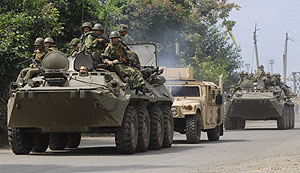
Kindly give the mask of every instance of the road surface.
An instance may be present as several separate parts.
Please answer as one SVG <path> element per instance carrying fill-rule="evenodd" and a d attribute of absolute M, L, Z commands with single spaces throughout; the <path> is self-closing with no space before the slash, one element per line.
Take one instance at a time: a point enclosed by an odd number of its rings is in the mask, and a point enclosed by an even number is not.
<path fill-rule="evenodd" d="M 66 173 L 71 172 L 168 172 L 231 172 L 300 172 L 300 118 L 298 114 L 296 117 L 296 124 L 295 129 L 287 130 L 276 130 L 276 121 L 247 121 L 246 130 L 240 130 L 224 131 L 224 135 L 219 142 L 207 142 L 206 133 L 202 133 L 201 143 L 197 144 L 186 144 L 185 135 L 175 134 L 174 141 L 172 148 L 144 152 L 131 155 L 126 155 L 118 154 L 114 145 L 114 139 L 110 137 L 103 137 L 83 138 L 80 148 L 75 150 L 53 151 L 47 150 L 47 152 L 42 154 L 34 153 L 27 155 L 16 156 L 8 149 L 4 149 L 0 150 L 0 173 L 15 173 L 20 172 L 24 173 L 41 172 L 45 173 L 52 172 L 62 172 Z"/>

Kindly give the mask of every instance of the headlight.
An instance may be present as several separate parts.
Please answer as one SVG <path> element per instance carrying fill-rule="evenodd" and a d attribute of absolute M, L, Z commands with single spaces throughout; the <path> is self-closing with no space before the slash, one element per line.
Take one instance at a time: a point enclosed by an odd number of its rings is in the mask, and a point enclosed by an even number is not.
<path fill-rule="evenodd" d="M 171 110 L 173 115 L 177 115 L 178 113 L 178 112 L 177 108 L 172 108 Z"/>

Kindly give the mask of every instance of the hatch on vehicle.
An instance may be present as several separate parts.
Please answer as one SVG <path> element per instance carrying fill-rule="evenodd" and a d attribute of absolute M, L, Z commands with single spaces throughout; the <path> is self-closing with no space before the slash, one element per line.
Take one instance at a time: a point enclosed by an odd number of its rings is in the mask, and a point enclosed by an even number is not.
<path fill-rule="evenodd" d="M 137 44 L 129 44 L 128 47 L 129 47 L 131 51 L 135 52 L 138 56 L 141 64 L 141 66 L 157 66 L 157 62 L 156 45 L 153 43 L 139 43 Z"/>

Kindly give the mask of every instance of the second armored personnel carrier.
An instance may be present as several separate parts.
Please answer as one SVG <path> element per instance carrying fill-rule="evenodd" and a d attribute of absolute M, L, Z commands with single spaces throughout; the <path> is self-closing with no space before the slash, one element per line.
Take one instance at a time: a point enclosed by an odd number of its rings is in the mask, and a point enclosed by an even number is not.
<path fill-rule="evenodd" d="M 200 142 L 201 131 L 207 132 L 208 139 L 211 141 L 215 141 L 219 140 L 219 137 L 223 135 L 223 117 L 222 94 L 222 77 L 220 77 L 219 82 L 219 86 L 212 82 L 199 81 L 193 80 L 193 72 L 192 68 L 166 68 L 164 74 L 167 80 L 166 84 L 169 88 L 174 98 L 174 102 L 172 106 L 172 110 L 174 121 L 174 127 L 176 131 L 182 134 L 186 134 L 186 138 L 188 143 L 196 143 Z"/>
<path fill-rule="evenodd" d="M 271 87 L 268 89 L 259 89 L 262 88 L 258 86 L 254 87 L 253 81 L 245 79 L 241 84 L 239 90 L 232 94 L 227 96 L 224 106 L 224 112 L 225 122 L 224 120 L 225 129 L 229 130 L 238 129 L 244 129 L 246 120 L 276 120 L 278 129 L 287 129 L 294 128 L 295 120 L 294 108 L 294 104 L 290 98 L 285 97 L 283 91 L 279 86 Z M 261 81 L 257 83 L 262 83 Z"/>
<path fill-rule="evenodd" d="M 32 151 L 37 152 L 45 152 L 48 147 L 52 150 L 60 150 L 66 148 L 75 148 L 79 146 L 81 133 L 114 133 L 117 150 L 121 153 L 133 153 L 137 151 L 146 151 L 148 148 L 153 149 L 160 149 L 163 147 L 171 147 L 173 140 L 173 118 L 171 112 L 171 106 L 174 99 L 164 84 L 164 78 L 156 73 L 151 74 L 151 78 L 146 78 L 146 84 L 150 91 L 146 93 L 131 89 L 125 81 L 103 64 L 94 67 L 92 58 L 90 54 L 83 52 L 79 53 L 76 58 L 67 58 L 62 52 L 56 51 L 52 51 L 47 54 L 42 62 L 41 75 L 36 77 L 29 81 L 24 87 L 20 87 L 17 83 L 12 83 L 11 87 L 10 98 L 8 102 L 8 116 L 9 140 L 12 150 L 16 154 L 27 154 Z M 151 70 L 156 66 L 156 44 L 149 43 L 132 45 L 129 47 L 140 56 L 141 65 Z M 79 72 L 81 66 L 85 65 L 88 68 L 89 72 Z"/>

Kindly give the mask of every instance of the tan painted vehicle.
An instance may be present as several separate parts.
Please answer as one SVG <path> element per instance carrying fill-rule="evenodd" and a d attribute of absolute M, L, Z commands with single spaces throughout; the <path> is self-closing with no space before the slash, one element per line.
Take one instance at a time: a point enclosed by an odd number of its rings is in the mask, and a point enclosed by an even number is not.
<path fill-rule="evenodd" d="M 166 85 L 170 90 L 174 98 L 174 101 L 172 107 L 172 112 L 174 120 L 174 130 L 182 134 L 186 134 L 186 136 L 188 143 L 196 143 L 200 142 L 201 131 L 207 132 L 207 134 L 209 141 L 218 141 L 219 137 L 223 135 L 223 119 L 222 90 L 222 76 L 220 76 L 219 82 L 219 86 L 212 82 L 197 81 L 193 79 L 193 72 L 192 68 L 166 68 L 164 74 L 167 80 Z"/>

